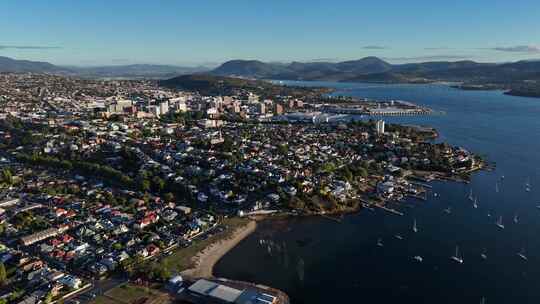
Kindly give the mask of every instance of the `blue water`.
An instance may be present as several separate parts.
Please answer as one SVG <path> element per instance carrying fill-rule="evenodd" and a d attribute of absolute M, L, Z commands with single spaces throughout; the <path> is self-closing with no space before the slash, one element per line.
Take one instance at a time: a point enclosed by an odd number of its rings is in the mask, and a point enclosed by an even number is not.
<path fill-rule="evenodd" d="M 450 182 L 436 182 L 432 184 L 439 197 L 430 196 L 427 201 L 407 201 L 400 209 L 407 214 L 401 217 L 378 211 L 365 211 L 345 217 L 341 223 L 318 217 L 262 222 L 257 231 L 231 251 L 216 265 L 215 272 L 218 276 L 261 283 L 284 290 L 290 295 L 293 303 L 436 303 L 480 303 L 483 297 L 486 303 L 540 303 L 540 225 L 540 176 L 540 99 L 507 96 L 495 91 L 463 91 L 440 85 L 386 85 L 327 83 L 315 82 L 305 83 L 291 82 L 295 84 L 336 87 L 339 95 L 386 99 L 399 99 L 413 102 L 446 112 L 444 116 L 431 116 L 394 118 L 389 121 L 432 126 L 440 132 L 441 140 L 464 147 L 487 157 L 489 161 L 496 163 L 496 170 L 476 173 L 469 185 Z M 465 262 L 459 264 L 449 259 L 457 244 Z M 479 208 L 474 210 L 467 197 L 471 189 L 478 200 Z M 505 229 L 498 228 L 495 223 L 499 216 L 503 217 Z M 415 234 L 411 230 L 413 219 L 417 219 L 419 231 Z M 524 248 L 528 261 L 521 260 L 517 255 Z M 525 191 L 525 184 L 528 179 L 532 186 L 530 193 Z M 423 257 L 422 264 L 412 260 L 417 254 Z M 486 249 L 488 258 L 484 261 L 479 255 Z M 385 247 L 376 246 L 378 238 L 382 238 Z M 450 215 L 442 211 L 449 206 L 453 207 Z M 518 213 L 518 223 L 513 223 L 513 217 Z M 402 235 L 404 240 L 395 239 L 396 234 Z M 499 193 L 494 190 L 499 180 Z"/>

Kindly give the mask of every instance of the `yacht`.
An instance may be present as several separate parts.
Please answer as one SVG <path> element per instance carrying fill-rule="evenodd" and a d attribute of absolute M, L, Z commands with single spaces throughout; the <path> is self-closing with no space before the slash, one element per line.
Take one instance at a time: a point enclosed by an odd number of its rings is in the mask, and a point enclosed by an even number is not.
<path fill-rule="evenodd" d="M 525 261 L 529 260 L 528 259 L 526 255 L 525 256 L 525 251 L 523 248 L 517 255 L 522 259 Z"/>
<path fill-rule="evenodd" d="M 417 255 L 418 256 L 414 256 L 413 259 L 419 262 L 422 262 L 423 260 L 423 258 L 422 257 Z"/>
<path fill-rule="evenodd" d="M 504 229 L 505 227 L 502 221 L 502 216 L 500 216 L 496 224 L 499 228 Z"/>
<path fill-rule="evenodd" d="M 452 257 L 451 255 L 451 259 L 461 264 L 463 263 L 463 259 L 460 255 L 459 252 L 459 248 L 460 247 L 456 246 L 455 253 Z"/>

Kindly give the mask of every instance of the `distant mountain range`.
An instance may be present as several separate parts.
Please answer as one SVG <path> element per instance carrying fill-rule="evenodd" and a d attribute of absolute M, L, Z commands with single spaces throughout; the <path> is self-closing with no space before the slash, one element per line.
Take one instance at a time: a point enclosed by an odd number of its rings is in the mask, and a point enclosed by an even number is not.
<path fill-rule="evenodd" d="M 181 75 L 204 72 L 210 69 L 203 67 L 185 67 L 170 65 L 136 64 L 128 65 L 101 66 L 93 67 L 58 66 L 46 62 L 42 62 L 23 60 L 18 60 L 0 56 L 0 72 L 8 72 L 21 73 L 25 72 L 42 73 L 49 73 L 70 76 L 75 76 L 93 78 L 154 78 L 158 79 L 169 78 Z"/>
<path fill-rule="evenodd" d="M 145 78 L 164 79 L 171 78 L 181 75 L 207 73 L 216 76 L 227 76 L 258 79 L 302 80 L 353 82 L 414 83 L 424 83 L 440 81 L 457 82 L 463 83 L 462 88 L 469 89 L 501 89 L 510 90 L 510 94 L 533 96 L 540 96 L 540 61 L 522 61 L 507 63 L 480 63 L 472 61 L 459 61 L 453 62 L 445 61 L 399 64 L 391 64 L 377 57 L 367 57 L 357 60 L 338 62 L 303 62 L 281 63 L 267 63 L 255 60 L 232 60 L 225 63 L 213 70 L 203 67 L 184 67 L 169 65 L 157 65 L 141 64 L 114 66 L 90 67 L 74 67 L 58 66 L 45 62 L 39 62 L 23 60 L 17 60 L 6 57 L 0 57 L 0 72 L 25 72 L 50 73 L 73 76 L 96 78 Z"/>
<path fill-rule="evenodd" d="M 295 62 L 288 64 L 267 63 L 251 60 L 235 60 L 226 62 L 210 73 L 222 76 L 233 76 L 288 80 L 318 80 L 362 82 L 366 81 L 385 82 L 427 82 L 440 81 L 506 83 L 517 81 L 536 80 L 540 79 L 540 61 L 520 61 L 512 63 L 495 64 L 491 63 L 479 63 L 472 61 L 465 61 L 449 62 L 445 61 L 401 64 L 391 64 L 376 57 L 368 57 L 353 61 L 347 61 L 335 63 L 327 62 L 305 63 Z"/>
<path fill-rule="evenodd" d="M 522 61 L 507 63 L 480 63 L 472 61 L 459 61 L 453 62 L 443 61 L 400 64 L 391 64 L 377 57 L 366 57 L 358 60 L 333 63 L 329 62 L 302 63 L 294 62 L 289 64 L 269 63 L 252 60 L 236 60 L 228 61 L 212 71 L 213 75 L 242 77 L 260 79 L 300 80 L 319 81 L 360 82 L 401 83 L 425 83 L 441 81 L 463 83 L 460 87 L 466 89 L 502 89 L 509 90 L 509 94 L 532 96 L 540 96 L 540 61 Z"/>

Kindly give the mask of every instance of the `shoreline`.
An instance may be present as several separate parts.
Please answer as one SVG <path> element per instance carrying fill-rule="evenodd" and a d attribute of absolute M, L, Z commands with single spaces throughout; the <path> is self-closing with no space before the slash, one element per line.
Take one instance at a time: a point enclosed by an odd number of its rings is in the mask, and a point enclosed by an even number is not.
<path fill-rule="evenodd" d="M 219 240 L 209 245 L 192 258 L 192 261 L 195 266 L 179 273 L 183 276 L 194 278 L 213 278 L 213 268 L 222 257 L 239 244 L 239 243 L 256 230 L 257 224 L 256 220 L 251 220 L 250 222 L 243 226 L 236 229 L 229 238 Z"/>

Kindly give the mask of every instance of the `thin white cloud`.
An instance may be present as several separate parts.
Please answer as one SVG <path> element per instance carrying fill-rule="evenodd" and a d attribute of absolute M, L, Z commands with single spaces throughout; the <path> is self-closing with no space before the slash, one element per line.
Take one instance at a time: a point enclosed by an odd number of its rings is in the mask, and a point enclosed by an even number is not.
<path fill-rule="evenodd" d="M 387 60 L 400 61 L 412 61 L 431 60 L 460 60 L 467 59 L 471 58 L 471 56 L 461 55 L 426 55 L 426 56 L 404 57 L 384 57 L 383 59 Z"/>
<path fill-rule="evenodd" d="M 490 49 L 492 50 L 504 52 L 525 53 L 540 53 L 540 47 L 532 45 L 517 45 L 519 46 L 499 47 L 495 47 Z"/>
<path fill-rule="evenodd" d="M 61 47 L 55 46 L 44 46 L 26 45 L 0 45 L 0 50 L 16 49 L 17 50 L 40 50 L 57 49 L 61 49 Z"/>
<path fill-rule="evenodd" d="M 385 46 L 373 45 L 368 45 L 361 48 L 364 48 L 362 49 L 375 50 L 382 50 L 387 49 L 389 48 Z"/>

